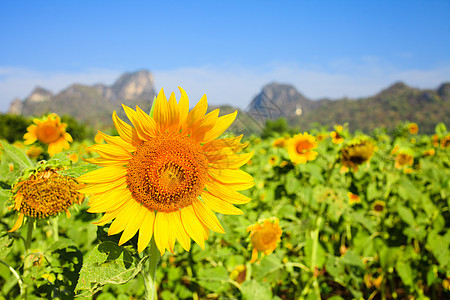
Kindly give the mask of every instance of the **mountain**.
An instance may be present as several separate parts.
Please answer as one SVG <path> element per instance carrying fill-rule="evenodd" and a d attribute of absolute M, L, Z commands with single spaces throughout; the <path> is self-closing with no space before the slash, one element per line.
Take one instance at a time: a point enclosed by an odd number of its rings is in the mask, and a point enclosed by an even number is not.
<path fill-rule="evenodd" d="M 450 124 L 450 83 L 445 83 L 435 90 L 422 90 L 410 87 L 401 82 L 397 82 L 373 96 L 365 98 L 355 99 L 319 100 L 313 101 L 308 99 L 301 94 L 291 85 L 275 83 L 271 83 L 263 87 L 262 91 L 252 100 L 248 108 L 248 113 L 255 119 L 262 118 L 275 119 L 282 116 L 287 119 L 289 124 L 303 131 L 309 130 L 315 122 L 331 127 L 336 124 L 349 123 L 350 130 L 360 130 L 368 132 L 378 127 L 384 127 L 391 130 L 401 121 L 417 122 L 422 133 L 432 133 L 436 124 L 440 122 Z"/>
<path fill-rule="evenodd" d="M 116 80 L 113 85 L 109 86 L 98 84 L 91 86 L 79 84 L 74 84 L 59 93 L 55 95 L 41 87 L 35 88 L 31 94 L 22 101 L 15 99 L 10 106 L 9 113 L 21 114 L 25 116 L 38 116 L 50 112 L 54 112 L 60 115 L 69 114 L 79 121 L 95 126 L 100 126 L 111 123 L 111 112 L 115 109 L 120 116 L 125 116 L 121 107 L 121 103 L 131 106 L 139 105 L 145 111 L 149 111 L 154 97 L 156 95 L 153 77 L 151 73 L 145 70 L 141 70 L 133 73 L 126 73 Z"/>

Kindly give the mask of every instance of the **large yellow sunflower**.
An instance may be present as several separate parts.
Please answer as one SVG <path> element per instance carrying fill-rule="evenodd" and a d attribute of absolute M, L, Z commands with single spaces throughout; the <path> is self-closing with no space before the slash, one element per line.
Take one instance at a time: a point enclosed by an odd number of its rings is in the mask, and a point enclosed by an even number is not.
<path fill-rule="evenodd" d="M 254 186 L 253 177 L 238 168 L 249 160 L 253 153 L 236 154 L 247 145 L 240 143 L 242 136 L 217 139 L 233 122 L 238 112 L 219 117 L 218 109 L 207 114 L 207 98 L 205 95 L 189 113 L 189 103 L 187 93 L 180 87 L 181 97 L 178 103 L 173 92 L 168 102 L 162 88 L 154 103 L 153 117 L 147 114 L 138 107 L 134 110 L 124 105 L 124 109 L 133 126 L 129 125 L 118 118 L 115 111 L 112 118 L 120 136 L 111 136 L 101 133 L 107 144 L 91 145 L 91 149 L 101 156 L 87 161 L 104 167 L 81 176 L 77 179 L 88 184 L 81 191 L 92 195 L 89 202 L 90 207 L 89 212 L 106 214 L 95 224 L 103 225 L 114 219 L 107 234 L 116 234 L 123 231 L 119 244 L 123 244 L 130 239 L 139 231 L 138 242 L 138 252 L 144 251 L 153 236 L 161 255 L 167 250 L 174 252 L 174 244 L 176 239 L 187 252 L 190 248 L 190 237 L 203 248 L 210 229 L 223 234 L 224 230 L 213 212 L 238 215 L 244 213 L 233 205 L 247 203 L 251 199 L 237 192 Z"/>
<path fill-rule="evenodd" d="M 40 119 L 34 119 L 33 121 L 35 124 L 29 126 L 27 129 L 28 132 L 24 136 L 26 146 L 33 143 L 37 140 L 44 144 L 48 144 L 48 152 L 50 156 L 52 156 L 66 149 L 66 150 L 70 148 L 69 142 L 73 142 L 71 135 L 68 133 L 66 131 L 67 124 L 61 122 L 61 120 L 57 114 L 52 113 L 47 116 Z"/>
<path fill-rule="evenodd" d="M 290 159 L 295 164 L 299 163 L 303 164 L 316 158 L 318 154 L 316 151 L 311 151 L 317 147 L 317 143 L 315 137 L 310 135 L 306 133 L 301 133 L 296 135 L 287 141 L 287 148 Z"/>

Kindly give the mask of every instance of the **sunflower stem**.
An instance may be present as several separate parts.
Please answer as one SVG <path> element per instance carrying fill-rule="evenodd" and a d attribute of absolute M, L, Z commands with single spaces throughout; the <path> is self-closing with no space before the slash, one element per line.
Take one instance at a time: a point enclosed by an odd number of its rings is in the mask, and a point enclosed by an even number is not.
<path fill-rule="evenodd" d="M 55 242 L 59 240 L 59 231 L 58 220 L 58 216 L 57 216 L 52 219 L 54 219 L 53 222 L 53 230 L 54 238 Z"/>
<path fill-rule="evenodd" d="M 27 236 L 25 242 L 25 249 L 27 253 L 29 249 L 30 249 L 32 240 L 32 234 L 34 227 L 34 219 L 32 219 L 27 222 Z"/>
<path fill-rule="evenodd" d="M 155 299 L 156 291 L 155 276 L 156 278 L 156 267 L 158 263 L 161 256 L 153 237 L 152 238 L 150 244 L 149 263 L 148 268 L 144 274 L 144 279 L 146 294 L 146 299 L 150 299 L 151 300 Z"/>

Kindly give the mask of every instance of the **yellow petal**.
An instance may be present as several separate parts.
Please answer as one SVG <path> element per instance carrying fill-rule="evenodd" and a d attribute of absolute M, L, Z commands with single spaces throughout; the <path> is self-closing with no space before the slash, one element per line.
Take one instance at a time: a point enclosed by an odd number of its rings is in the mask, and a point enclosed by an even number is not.
<path fill-rule="evenodd" d="M 154 225 L 155 217 L 154 211 L 150 211 L 149 209 L 145 210 L 143 220 L 139 229 L 138 248 L 138 252 L 141 253 L 147 246 L 152 238 Z"/>
<path fill-rule="evenodd" d="M 140 140 L 146 141 L 148 140 L 148 136 L 147 135 L 143 130 L 140 125 L 140 123 L 137 114 L 134 110 L 127 106 L 123 104 L 122 105 L 122 106 L 127 116 L 133 125 L 136 130 L 138 136 Z"/>
<path fill-rule="evenodd" d="M 225 233 L 225 232 L 219 221 L 213 212 L 199 200 L 195 199 L 192 204 L 192 205 L 197 216 L 207 227 L 216 232 L 221 233 Z"/>
<path fill-rule="evenodd" d="M 217 121 L 219 113 L 219 109 L 217 109 L 209 113 L 194 124 L 191 127 L 192 132 L 191 137 L 198 140 L 198 141 L 202 141 L 207 131 L 211 130 L 214 126 Z"/>
<path fill-rule="evenodd" d="M 243 214 L 242 210 L 241 210 L 237 208 L 231 204 L 218 198 L 207 192 L 203 192 L 201 196 L 201 197 L 203 201 L 206 205 L 208 207 L 214 211 L 219 213 L 231 215 L 239 215 Z"/>
<path fill-rule="evenodd" d="M 114 181 L 98 184 L 90 184 L 85 187 L 78 189 L 78 191 L 84 194 L 90 194 L 103 193 L 114 188 L 119 187 L 123 185 L 126 185 L 126 177 L 122 177 Z"/>
<path fill-rule="evenodd" d="M 165 96 L 163 88 L 161 88 L 160 92 L 159 92 L 155 101 L 153 115 L 153 117 L 155 121 L 159 127 L 160 132 L 165 132 L 169 125 L 169 107 L 166 96 Z"/>
<path fill-rule="evenodd" d="M 146 216 L 146 211 L 148 211 L 148 209 L 142 205 L 140 205 L 138 211 L 133 214 L 135 215 L 131 218 L 129 218 L 129 221 L 119 241 L 119 246 L 131 239 L 136 233 L 141 226 L 145 216 Z"/>
<path fill-rule="evenodd" d="M 124 230 L 130 220 L 131 219 L 135 217 L 135 213 L 136 213 L 140 206 L 140 204 L 133 199 L 128 201 L 127 201 L 121 206 L 121 210 L 120 214 L 118 214 L 116 218 L 111 224 L 108 231 L 108 235 L 113 235 L 118 233 Z"/>
<path fill-rule="evenodd" d="M 203 249 L 204 249 L 205 245 L 204 235 L 203 234 L 204 230 L 202 225 L 195 214 L 194 210 L 193 210 L 192 206 L 186 206 L 180 210 L 181 212 L 181 217 L 183 224 L 183 226 L 189 236 Z"/>
<path fill-rule="evenodd" d="M 99 213 L 103 212 L 112 211 L 116 209 L 122 205 L 126 201 L 132 198 L 132 195 L 127 187 L 113 189 L 105 193 L 100 196 L 95 198 L 95 201 L 90 200 L 90 206 L 87 211 L 91 213 Z"/>
<path fill-rule="evenodd" d="M 248 162 L 254 154 L 254 150 L 253 152 L 242 154 L 225 155 L 211 156 L 207 155 L 208 160 L 211 167 L 221 169 L 227 168 L 232 169 L 236 169 L 242 166 Z"/>
<path fill-rule="evenodd" d="M 137 135 L 136 129 L 132 128 L 131 126 L 120 119 L 117 115 L 116 111 L 113 111 L 113 121 L 118 132 L 120 136 L 124 141 L 133 145 L 136 145 L 140 143 L 140 140 Z"/>
<path fill-rule="evenodd" d="M 213 140 L 204 144 L 202 147 L 203 151 L 208 152 L 220 151 L 225 148 L 229 148 L 235 151 L 235 147 L 239 145 L 243 135 L 239 135 L 241 136 L 236 137 Z"/>
<path fill-rule="evenodd" d="M 158 134 L 158 130 L 157 125 L 154 119 L 147 114 L 141 109 L 137 106 L 137 112 L 140 125 L 145 134 L 150 137 L 154 137 Z"/>
<path fill-rule="evenodd" d="M 163 212 L 157 212 L 156 215 L 154 230 L 154 236 L 155 242 L 160 252 L 161 256 L 165 253 L 165 249 L 168 247 L 168 243 L 169 229 L 168 220 L 165 213 Z"/>
<path fill-rule="evenodd" d="M 24 218 L 24 214 L 22 213 L 20 213 L 17 220 L 16 221 L 14 225 L 8 232 L 13 232 L 20 228 L 22 225 Z"/>
<path fill-rule="evenodd" d="M 223 183 L 230 184 L 253 182 L 253 177 L 244 171 L 243 170 L 221 169 L 217 169 L 212 168 L 208 169 L 208 174 L 213 178 Z"/>
<path fill-rule="evenodd" d="M 124 166 L 127 164 L 128 160 L 113 160 L 101 157 L 94 157 L 96 158 L 91 158 L 83 159 L 83 160 L 92 164 L 93 164 L 104 167 L 110 166 L 114 166 L 119 167 Z"/>
<path fill-rule="evenodd" d="M 189 112 L 185 122 L 182 125 L 182 132 L 186 132 L 190 130 L 192 125 L 199 120 L 204 116 L 207 110 L 207 99 L 205 94 L 201 99 L 191 111 Z"/>
<path fill-rule="evenodd" d="M 14 199 L 15 203 L 14 208 L 15 210 L 19 210 L 21 206 L 21 203 L 23 199 L 23 195 L 21 193 L 17 193 Z"/>
<path fill-rule="evenodd" d="M 180 123 L 183 123 L 187 117 L 189 110 L 189 100 L 187 95 L 185 91 L 180 87 L 178 87 L 180 91 L 181 95 L 180 99 L 178 104 L 179 116 Z"/>
<path fill-rule="evenodd" d="M 113 160 L 128 160 L 132 157 L 130 153 L 121 147 L 120 146 L 105 144 L 97 144 L 86 148 L 89 150 L 97 152 L 100 155 L 105 158 Z"/>
<path fill-rule="evenodd" d="M 237 111 L 234 111 L 236 112 L 226 115 L 225 115 L 219 118 L 218 119 L 215 125 L 211 130 L 206 133 L 204 138 L 204 142 L 208 142 L 217 138 L 225 132 L 225 130 L 229 128 L 234 121 L 237 115 Z"/>
<path fill-rule="evenodd" d="M 245 196 L 234 190 L 229 188 L 228 186 L 220 184 L 221 183 L 216 182 L 208 181 L 205 186 L 206 188 L 211 194 L 232 204 L 243 204 L 247 203 L 252 200 L 250 198 L 246 196 Z"/>
<path fill-rule="evenodd" d="M 181 245 L 186 251 L 190 251 L 190 238 L 183 226 L 182 220 L 181 217 L 181 213 L 179 210 L 174 212 L 171 215 L 174 226 L 176 238 Z"/>
<path fill-rule="evenodd" d="M 106 142 L 111 145 L 114 145 L 122 147 L 124 149 L 129 152 L 134 152 L 136 149 L 132 144 L 125 141 L 120 137 L 118 136 L 110 136 L 100 131 L 98 131 Z"/>
<path fill-rule="evenodd" d="M 176 94 L 172 92 L 170 97 L 169 100 L 168 106 L 169 124 L 168 128 L 172 131 L 177 132 L 179 131 L 180 127 L 179 117 L 179 113 L 175 95 Z"/>
<path fill-rule="evenodd" d="M 81 182 L 88 183 L 105 183 L 117 180 L 127 175 L 127 170 L 126 168 L 118 167 L 103 167 L 105 168 L 98 169 L 85 174 L 79 177 L 78 178 L 77 180 Z"/>

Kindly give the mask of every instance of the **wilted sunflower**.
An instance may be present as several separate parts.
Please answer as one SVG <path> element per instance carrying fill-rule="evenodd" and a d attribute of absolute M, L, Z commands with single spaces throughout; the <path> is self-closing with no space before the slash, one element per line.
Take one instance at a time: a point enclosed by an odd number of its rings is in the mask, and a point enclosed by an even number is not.
<path fill-rule="evenodd" d="M 25 217 L 40 219 L 55 216 L 64 211 L 70 218 L 70 213 L 67 209 L 75 203 L 80 203 L 84 200 L 84 195 L 78 192 L 79 184 L 74 178 L 58 173 L 59 168 L 52 166 L 47 166 L 41 163 L 36 169 L 28 172 L 23 176 L 12 186 L 13 198 L 14 204 L 9 208 L 19 211 L 19 216 L 10 232 L 16 231 L 23 223 Z"/>
<path fill-rule="evenodd" d="M 256 261 L 258 257 L 258 251 L 263 252 L 263 255 L 268 255 L 272 253 L 275 249 L 282 235 L 282 231 L 279 225 L 279 221 L 277 217 L 273 217 L 257 223 L 248 227 L 246 232 L 250 232 L 251 243 L 253 247 L 252 256 L 250 263 L 252 263 Z"/>
<path fill-rule="evenodd" d="M 189 103 L 187 93 L 180 87 L 181 97 L 178 103 L 173 92 L 168 102 L 162 88 L 155 100 L 152 118 L 138 107 L 136 111 L 124 105 L 124 109 L 133 126 L 123 122 L 113 111 L 113 121 L 120 136 L 102 135 L 107 144 L 94 145 L 90 148 L 101 156 L 87 161 L 104 167 L 81 176 L 77 179 L 88 184 L 80 191 L 91 194 L 89 212 L 97 213 L 104 212 L 103 217 L 94 224 L 103 225 L 114 219 L 107 234 L 116 234 L 123 231 L 119 244 L 125 243 L 139 231 L 138 244 L 138 252 L 143 251 L 153 237 L 162 256 L 166 249 L 173 252 L 176 239 L 187 252 L 190 248 L 190 237 L 203 248 L 210 229 L 220 233 L 224 231 L 213 211 L 220 213 L 237 215 L 244 213 L 233 205 L 247 203 L 251 199 L 237 192 L 254 186 L 253 177 L 238 168 L 249 160 L 253 153 L 236 154 L 245 144 L 240 143 L 242 136 L 217 139 L 233 122 L 238 112 L 218 117 L 219 109 L 215 110 L 205 115 L 208 106 L 205 95 L 189 113 Z"/>
<path fill-rule="evenodd" d="M 409 123 L 408 126 L 408 130 L 410 134 L 417 134 L 419 129 L 417 124 L 415 123 Z"/>
<path fill-rule="evenodd" d="M 375 148 L 372 142 L 362 139 L 357 139 L 342 149 L 341 150 L 340 158 L 341 162 L 344 167 L 354 169 L 352 170 L 357 170 L 358 166 L 366 162 L 368 162 L 373 155 Z"/>
<path fill-rule="evenodd" d="M 294 164 L 300 163 L 302 164 L 313 160 L 317 157 L 318 153 L 315 151 L 311 151 L 317 147 L 317 143 L 315 137 L 310 135 L 306 133 L 301 133 L 296 135 L 287 141 L 287 148 L 289 156 L 291 160 Z"/>
<path fill-rule="evenodd" d="M 73 142 L 71 135 L 68 133 L 66 131 L 67 124 L 61 122 L 61 120 L 57 114 L 52 113 L 47 116 L 40 119 L 34 119 L 33 121 L 35 124 L 29 126 L 27 129 L 28 132 L 24 135 L 25 143 L 27 146 L 33 143 L 37 140 L 44 144 L 48 144 L 48 152 L 50 156 L 52 156 L 66 149 L 66 150 L 70 148 L 69 142 Z"/>
<path fill-rule="evenodd" d="M 400 152 L 396 155 L 395 160 L 395 168 L 400 169 L 404 168 L 405 167 L 409 167 L 413 165 L 414 159 L 410 154 L 404 152 Z"/>

